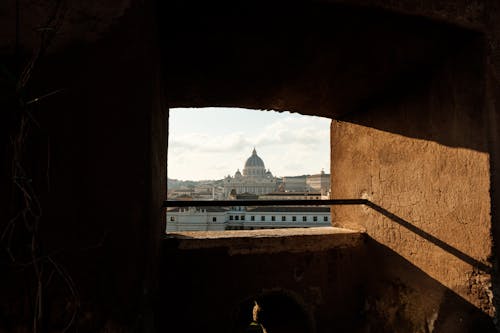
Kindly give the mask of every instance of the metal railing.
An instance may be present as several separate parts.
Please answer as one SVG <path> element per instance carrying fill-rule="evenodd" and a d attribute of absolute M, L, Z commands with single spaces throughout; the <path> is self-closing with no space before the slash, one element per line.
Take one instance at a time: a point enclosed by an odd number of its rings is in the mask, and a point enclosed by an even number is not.
<path fill-rule="evenodd" d="M 299 200 L 295 199 L 289 200 L 205 200 L 165 200 L 162 206 L 166 208 L 171 207 L 213 207 L 236 206 L 310 206 L 333 205 L 369 205 L 370 201 L 365 199 L 330 199 L 326 200 L 316 199 L 312 200 L 302 199 Z"/>
<path fill-rule="evenodd" d="M 492 269 L 488 264 L 476 259 L 443 241 L 414 225 L 410 222 L 391 212 L 371 201 L 366 199 L 333 199 L 323 200 L 319 199 L 309 200 L 295 200 L 215 200 L 211 201 L 185 200 L 166 200 L 163 204 L 163 208 L 174 207 L 205 207 L 214 206 L 218 207 L 229 206 L 307 206 L 338 205 L 364 205 L 368 207 L 410 231 L 423 238 L 458 258 L 482 271 L 488 272 Z"/>

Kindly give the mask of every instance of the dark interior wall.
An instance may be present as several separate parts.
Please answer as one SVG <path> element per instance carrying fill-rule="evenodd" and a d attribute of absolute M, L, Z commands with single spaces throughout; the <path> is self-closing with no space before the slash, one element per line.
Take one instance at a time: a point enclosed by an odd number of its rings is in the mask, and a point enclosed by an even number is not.
<path fill-rule="evenodd" d="M 485 102 L 485 59 L 482 39 L 464 39 L 462 46 L 453 50 L 443 62 L 416 82 L 410 81 L 390 99 L 384 99 L 367 106 L 364 110 L 344 116 L 341 121 L 333 121 L 331 129 L 331 149 L 332 194 L 334 198 L 364 198 L 374 203 L 373 207 L 340 207 L 334 209 L 334 224 L 352 228 L 361 228 L 378 242 L 386 246 L 490 316 L 494 315 L 492 280 L 492 228 L 490 188 L 490 163 L 488 135 L 488 114 Z M 414 278 L 403 273 L 399 277 L 404 281 Z"/>
<path fill-rule="evenodd" d="M 230 249 L 223 247 L 186 249 L 179 244 L 186 241 L 170 237 L 163 242 L 164 259 L 170 264 L 163 266 L 161 278 L 162 284 L 161 299 L 168 300 L 161 305 L 162 320 L 160 326 L 162 331 L 185 331 L 250 332 L 249 325 L 253 320 L 252 313 L 256 312 L 255 302 L 260 306 L 255 319 L 271 332 L 303 333 L 310 332 L 342 332 L 346 333 L 387 332 L 494 332 L 493 322 L 487 314 L 392 250 L 366 235 L 360 235 L 364 241 L 348 246 L 312 251 L 284 251 L 258 254 L 245 252 L 234 254 Z M 232 246 L 241 250 L 251 239 L 234 239 Z M 301 240 L 287 240 L 289 246 L 296 241 L 299 248 Z M 274 245 L 278 248 L 282 242 L 277 238 Z M 338 237 L 331 234 L 323 237 Z"/>
<path fill-rule="evenodd" d="M 165 196 L 166 178 L 166 105 L 164 94 L 151 4 L 135 3 L 112 27 L 105 38 L 91 44 L 77 43 L 55 53 L 47 53 L 35 66 L 27 91 L 32 97 L 60 89 L 58 93 L 44 99 L 29 109 L 37 123 L 31 121 L 22 162 L 27 169 L 42 208 L 38 231 L 27 228 L 22 218 L 16 221 L 11 240 L 14 262 L 2 251 L 1 260 L 2 282 L 0 286 L 0 331 L 14 332 L 32 329 L 33 321 L 44 331 L 59 331 L 71 323 L 71 329 L 86 332 L 151 330 L 153 323 L 152 313 L 158 284 L 159 242 L 164 227 L 161 206 Z M 1 230 L 24 207 L 16 188 L 1 222 Z M 29 250 L 34 233 L 36 250 L 33 258 Z M 39 318 L 34 320 L 38 301 L 43 310 Z M 17 121 L 14 116 L 11 131 L 15 132 Z M 5 170 L 10 173 L 9 162 Z M 36 298 L 40 289 L 43 295 Z"/>
<path fill-rule="evenodd" d="M 256 254 L 243 254 L 231 255 L 226 248 L 218 248 L 195 250 L 183 250 L 178 248 L 174 239 L 164 241 L 164 255 L 170 266 L 163 266 L 161 299 L 169 299 L 162 311 L 162 319 L 163 331 L 207 332 L 246 332 L 252 320 L 252 309 L 255 301 L 259 301 L 267 295 L 277 294 L 290 297 L 289 301 L 262 303 L 262 317 L 277 318 L 281 325 L 293 324 L 285 330 L 273 330 L 268 327 L 270 332 L 356 332 L 364 325 L 361 314 L 363 306 L 365 267 L 366 254 L 363 246 L 340 248 L 314 252 L 292 253 L 287 252 Z M 294 302 L 300 310 L 296 313 L 290 310 Z"/>
<path fill-rule="evenodd" d="M 370 9 L 320 2 L 307 3 L 299 1 L 290 3 L 258 1 L 243 5 L 220 1 L 208 4 L 195 4 L 189 1 L 170 1 L 161 7 L 169 19 L 164 21 L 161 27 L 165 39 L 163 45 L 171 50 L 165 59 L 169 100 L 171 107 L 234 106 L 262 109 L 288 110 L 306 114 L 334 117 L 360 108 L 383 95 L 407 84 L 411 77 L 418 76 L 442 61 L 449 49 L 460 44 L 462 35 L 456 33 L 456 28 L 425 19 Z"/>

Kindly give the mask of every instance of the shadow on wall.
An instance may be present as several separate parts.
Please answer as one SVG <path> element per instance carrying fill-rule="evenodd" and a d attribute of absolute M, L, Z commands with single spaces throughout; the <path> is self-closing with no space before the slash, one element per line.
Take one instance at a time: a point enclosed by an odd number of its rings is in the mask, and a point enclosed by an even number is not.
<path fill-rule="evenodd" d="M 485 97 L 484 40 L 480 34 L 471 31 L 457 30 L 440 54 L 436 54 L 434 63 L 415 68 L 413 72 L 395 77 L 383 92 L 362 99 L 356 109 L 336 119 L 408 137 L 432 141 L 451 147 L 462 147 L 484 152 L 488 151 L 487 134 L 488 127 L 485 109 Z"/>
<path fill-rule="evenodd" d="M 164 239 L 164 263 L 162 269 L 162 289 L 160 299 L 164 300 L 160 327 L 177 331 L 260 332 L 260 323 L 269 333 L 292 332 L 286 325 L 293 322 L 299 328 L 298 332 L 329 333 L 333 331 L 350 333 L 429 332 L 457 333 L 476 332 L 495 332 L 492 318 L 475 306 L 419 269 L 396 252 L 368 237 L 359 247 L 308 253 L 284 253 L 229 255 L 227 249 L 221 248 L 194 250 L 179 249 L 174 240 Z M 302 272 L 299 279 L 296 273 L 299 268 Z"/>
<path fill-rule="evenodd" d="M 168 13 L 168 18 L 161 21 L 161 28 L 169 38 L 165 46 L 169 102 L 171 107 L 234 106 L 258 109 L 286 110 L 334 118 L 347 112 L 363 108 L 385 93 L 390 97 L 396 88 L 409 89 L 422 73 L 429 74 L 434 66 L 441 64 L 444 58 L 465 42 L 464 35 L 471 34 L 452 26 L 410 15 L 406 16 L 370 8 L 334 4 L 329 1 L 287 1 L 254 1 L 244 4 L 230 2 L 206 3 L 197 12 L 191 9 L 189 2 L 176 0 L 162 5 L 160 11 Z M 199 56 L 199 50 L 204 50 L 204 57 Z M 257 20 L 265 24 L 254 24 Z"/>
<path fill-rule="evenodd" d="M 428 233 L 393 213 L 392 213 L 380 206 L 366 199 L 366 205 L 396 223 L 412 232 L 442 249 L 474 267 L 476 269 L 486 272 L 490 273 L 491 269 L 489 266 L 473 258 L 467 254 L 453 247 L 447 243 Z"/>
<path fill-rule="evenodd" d="M 461 333 L 472 332 L 496 332 L 492 318 L 478 308 L 432 278 L 390 249 L 368 237 L 367 248 L 370 258 L 367 262 L 366 296 L 364 307 L 361 312 L 363 329 L 356 332 L 447 332 Z"/>

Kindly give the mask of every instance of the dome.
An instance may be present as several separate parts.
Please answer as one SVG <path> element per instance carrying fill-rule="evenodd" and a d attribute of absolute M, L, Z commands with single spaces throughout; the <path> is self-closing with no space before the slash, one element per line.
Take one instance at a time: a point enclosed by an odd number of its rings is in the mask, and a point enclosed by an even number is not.
<path fill-rule="evenodd" d="M 247 160 L 245 164 L 245 166 L 243 170 L 243 175 L 247 177 L 264 177 L 266 171 L 263 160 L 258 156 L 256 151 L 254 147 L 252 154 Z"/>
<path fill-rule="evenodd" d="M 255 148 L 254 147 L 252 154 L 247 160 L 245 164 L 245 168 L 250 167 L 254 167 L 265 168 L 263 160 L 257 155 Z"/>

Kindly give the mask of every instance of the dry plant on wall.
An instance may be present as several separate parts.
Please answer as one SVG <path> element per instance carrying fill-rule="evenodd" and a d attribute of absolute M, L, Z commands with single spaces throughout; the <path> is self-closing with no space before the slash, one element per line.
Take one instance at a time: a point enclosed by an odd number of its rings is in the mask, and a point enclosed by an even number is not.
<path fill-rule="evenodd" d="M 41 95 L 30 96 L 30 84 L 34 70 L 57 35 L 67 11 L 66 0 L 53 1 L 45 24 L 34 31 L 38 36 L 39 43 L 27 60 L 23 60 L 20 49 L 20 19 L 23 9 L 19 0 L 16 0 L 16 34 L 15 55 L 13 64 L 0 63 L 0 82 L 5 86 L 0 93 L 0 109 L 4 113 L 3 117 L 8 120 L 6 137 L 7 143 L 7 156 L 11 163 L 10 171 L 11 181 L 10 219 L 0 231 L 0 244 L 10 260 L 11 269 L 33 272 L 35 278 L 30 281 L 33 297 L 31 303 L 32 333 L 44 331 L 43 326 L 47 324 L 48 317 L 44 310 L 47 306 L 47 288 L 57 275 L 64 285 L 63 289 L 68 292 L 71 306 L 64 310 L 72 312 L 61 331 L 66 333 L 75 323 L 80 304 L 78 293 L 72 278 L 61 264 L 57 262 L 53 255 L 44 253 L 40 240 L 40 223 L 42 215 L 42 208 L 39 198 L 40 188 L 49 186 L 50 150 L 49 136 L 45 134 L 46 140 L 47 162 L 46 166 L 36 165 L 36 170 L 32 168 L 36 161 L 35 149 L 32 145 L 36 135 L 40 136 L 43 131 L 35 116 L 36 107 L 49 98 L 56 98 L 62 89 L 47 92 Z M 45 167 L 44 173 L 39 171 Z"/>

